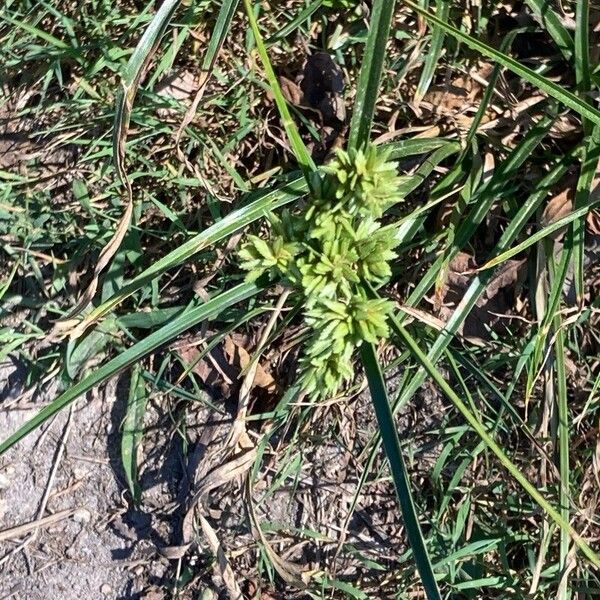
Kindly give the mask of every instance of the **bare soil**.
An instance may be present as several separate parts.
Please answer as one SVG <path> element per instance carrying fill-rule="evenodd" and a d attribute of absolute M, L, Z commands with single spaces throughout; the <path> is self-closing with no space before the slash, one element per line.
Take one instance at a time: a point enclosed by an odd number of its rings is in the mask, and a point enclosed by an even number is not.
<path fill-rule="evenodd" d="M 173 425 L 182 421 L 162 398 L 151 399 L 147 409 L 140 474 L 142 497 L 139 507 L 132 506 L 120 459 L 120 432 L 126 393 L 125 376 L 120 383 L 113 380 L 105 390 L 91 394 L 58 415 L 7 453 L 0 463 L 0 598 L 59 600 L 90 598 L 142 598 L 154 600 L 169 597 L 227 598 L 221 573 L 200 533 L 181 559 L 169 560 L 163 555 L 182 541 L 182 520 L 189 507 L 196 472 L 218 447 L 231 422 L 202 407 L 185 414 L 187 447 Z M 336 556 L 340 542 L 351 543 L 358 554 L 395 565 L 395 559 L 406 547 L 393 489 L 385 471 L 376 468 L 376 476 L 366 485 L 348 525 L 348 532 L 342 534 L 362 467 L 353 459 L 365 446 L 375 426 L 367 393 L 324 414 L 322 436 L 319 440 L 311 433 L 301 448 L 304 453 L 299 479 L 280 486 L 266 502 L 259 499 L 273 483 L 279 457 L 266 461 L 254 491 L 256 517 L 263 525 L 268 524 L 268 538 L 278 554 L 304 570 L 328 567 L 343 579 L 359 578 L 375 586 L 383 574 L 368 569 L 349 555 Z M 249 524 L 243 482 L 239 478 L 213 491 L 207 516 L 229 556 L 237 580 L 245 595 L 266 587 L 270 598 L 300 598 L 283 585 L 274 590 L 256 568 L 260 551 Z M 415 403 L 405 410 L 398 421 L 402 436 L 417 448 L 410 466 L 417 486 L 436 454 L 435 443 L 418 437 L 444 415 L 439 396 L 425 388 Z M 20 372 L 11 364 L 2 367 L 0 430 L 8 433 L 33 415 L 58 391 L 56 382 L 42 397 L 20 397 Z M 320 540 L 299 536 L 299 530 L 319 532 Z M 340 436 L 330 435 L 335 428 L 341 431 Z"/>

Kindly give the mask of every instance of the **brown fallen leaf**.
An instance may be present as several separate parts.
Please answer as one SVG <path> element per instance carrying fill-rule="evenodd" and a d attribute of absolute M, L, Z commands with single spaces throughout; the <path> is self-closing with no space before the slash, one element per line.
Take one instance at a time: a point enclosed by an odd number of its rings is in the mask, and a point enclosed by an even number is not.
<path fill-rule="evenodd" d="M 544 209 L 540 219 L 540 224 L 544 227 L 568 215 L 573 210 L 573 202 L 575 191 L 574 186 L 569 186 L 551 198 Z"/>
<path fill-rule="evenodd" d="M 213 348 L 209 354 L 198 360 L 199 356 L 203 350 L 202 346 L 194 345 L 193 340 L 189 340 L 177 344 L 177 350 L 182 359 L 188 364 L 193 365 L 192 371 L 201 379 L 206 386 L 216 389 L 221 396 L 230 397 L 240 385 L 240 375 L 250 363 L 251 357 L 246 348 L 248 341 L 246 337 L 238 334 L 234 334 L 225 337 L 222 343 Z M 260 362 L 257 366 L 253 385 L 262 389 L 269 393 L 274 393 L 277 388 L 276 382 L 272 376 Z"/>
<path fill-rule="evenodd" d="M 284 97 L 287 101 L 295 106 L 301 106 L 302 104 L 303 94 L 301 88 L 293 81 L 283 76 L 279 77 L 279 81 L 282 93 Z M 272 93 L 268 91 L 268 97 L 272 100 Z"/>
<path fill-rule="evenodd" d="M 77 339 L 97 320 L 88 315 L 82 321 L 76 318 L 90 303 L 94 297 L 98 286 L 100 274 L 107 267 L 118 250 L 128 230 L 133 211 L 133 201 L 129 184 L 127 184 L 128 191 L 125 210 L 111 239 L 101 251 L 93 271 L 91 280 L 75 306 L 67 315 L 55 323 L 53 328 L 48 335 L 48 339 L 55 339 L 67 335 L 72 339 Z"/>
<path fill-rule="evenodd" d="M 594 209 L 588 213 L 586 220 L 587 226 L 589 231 L 594 235 L 600 235 L 600 210 Z"/>
<path fill-rule="evenodd" d="M 196 91 L 197 84 L 196 81 L 196 75 L 192 72 L 188 70 L 181 70 L 161 79 L 157 84 L 154 91 L 160 96 L 174 99 L 180 101 L 188 100 Z"/>
<path fill-rule="evenodd" d="M 520 260 L 509 260 L 500 265 L 488 283 L 484 291 L 473 310 L 469 314 L 460 331 L 467 338 L 486 340 L 489 336 L 489 330 L 499 323 L 502 315 L 507 315 L 513 312 L 514 306 L 514 300 L 505 292 L 516 286 L 524 271 L 526 264 L 526 259 Z M 447 322 L 462 299 L 470 284 L 477 266 L 473 257 L 467 253 L 461 252 L 448 265 L 443 285 L 437 290 L 434 307 L 443 322 Z"/>
<path fill-rule="evenodd" d="M 477 303 L 478 308 L 486 305 L 488 301 L 497 296 L 501 290 L 513 285 L 518 281 L 521 273 L 522 267 L 526 265 L 526 259 L 512 259 L 506 261 L 499 266 L 492 277 L 489 281 L 481 297 Z"/>
<path fill-rule="evenodd" d="M 474 259 L 471 255 L 465 252 L 459 252 L 441 271 L 436 282 L 434 300 L 434 311 L 440 312 L 452 288 L 466 289 L 469 279 L 469 275 L 475 270 L 476 266 Z"/>
<path fill-rule="evenodd" d="M 245 370 L 250 363 L 251 357 L 244 347 L 235 341 L 235 338 L 229 336 L 225 338 L 224 345 L 225 352 L 234 366 L 239 368 L 240 372 Z M 267 391 L 274 392 L 276 388 L 276 384 L 274 378 L 267 372 L 260 362 L 257 366 L 253 384 L 255 386 L 266 389 Z"/>
<path fill-rule="evenodd" d="M 493 70 L 493 64 L 481 61 L 467 74 L 461 75 L 442 85 L 432 85 L 422 99 L 415 96 L 414 101 L 415 109 L 423 102 L 436 114 L 447 116 L 463 113 L 467 108 L 474 106 L 483 89 L 483 85 Z"/>

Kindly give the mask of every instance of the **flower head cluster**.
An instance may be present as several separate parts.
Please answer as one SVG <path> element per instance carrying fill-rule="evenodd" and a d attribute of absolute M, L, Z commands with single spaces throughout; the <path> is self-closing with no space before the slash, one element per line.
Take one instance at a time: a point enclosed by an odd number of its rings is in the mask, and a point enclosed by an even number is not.
<path fill-rule="evenodd" d="M 296 290 L 304 298 L 305 320 L 310 332 L 301 363 L 303 389 L 313 397 L 334 395 L 343 383 L 353 379 L 352 354 L 363 341 L 373 343 L 388 336 L 387 317 L 393 306 L 390 301 L 366 297 L 363 284 L 379 287 L 391 277 L 390 261 L 396 256 L 393 250 L 398 243 L 395 226 L 383 226 L 378 220 L 389 207 L 402 200 L 400 189 L 403 178 L 398 176 L 396 164 L 388 160 L 388 155 L 374 147 L 369 147 L 364 151 L 338 151 L 334 160 L 318 173 L 312 186 L 313 192 L 305 213 L 294 215 L 284 212 L 281 218 L 271 215 L 271 233 L 269 241 L 250 235 L 239 254 L 248 279 L 253 280 L 266 274 Z"/>

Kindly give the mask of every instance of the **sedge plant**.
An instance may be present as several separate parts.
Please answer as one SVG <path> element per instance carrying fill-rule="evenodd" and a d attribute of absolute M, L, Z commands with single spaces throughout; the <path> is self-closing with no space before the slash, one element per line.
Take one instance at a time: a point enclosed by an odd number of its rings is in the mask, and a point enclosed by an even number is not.
<path fill-rule="evenodd" d="M 380 219 L 386 210 L 403 200 L 400 190 L 403 178 L 398 175 L 397 164 L 389 159 L 389 151 L 370 146 L 364 150 L 338 150 L 334 160 L 313 175 L 310 196 L 301 208 L 293 212 L 284 209 L 280 217 L 271 212 L 268 219 L 270 228 L 267 238 L 250 235 L 239 254 L 242 268 L 248 271 L 246 278 L 250 283 L 266 275 L 271 282 L 278 281 L 293 291 L 304 307 L 304 320 L 310 331 L 300 364 L 302 389 L 315 398 L 332 396 L 354 378 L 355 351 L 363 342 L 376 343 L 389 336 L 387 317 L 393 309 L 393 303 L 384 299 L 368 297 L 364 284 L 379 288 L 391 278 L 390 261 L 395 258 L 394 248 L 398 243 L 398 225 L 382 226 Z"/>

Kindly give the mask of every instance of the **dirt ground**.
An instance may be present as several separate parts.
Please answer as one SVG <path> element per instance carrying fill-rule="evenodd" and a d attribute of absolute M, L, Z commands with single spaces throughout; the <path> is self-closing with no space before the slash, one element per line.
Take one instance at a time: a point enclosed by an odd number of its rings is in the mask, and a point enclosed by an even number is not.
<path fill-rule="evenodd" d="M 0 542 L 0 598 L 54 600 L 76 598 L 132 598 L 145 587 L 149 565 L 155 577 L 163 577 L 168 562 L 153 559 L 154 549 L 150 541 L 132 533 L 123 520 L 127 505 L 122 495 L 124 485 L 114 464 L 116 440 L 116 390 L 114 385 L 87 401 L 81 400 L 69 411 L 61 413 L 48 424 L 24 440 L 3 458 L 0 469 L 0 528 L 3 532 Z M 22 409 L 15 407 L 1 412 L 0 431 L 11 431 L 36 413 L 39 405 Z M 10 390 L 10 377 L 0 394 L 6 403 L 14 395 L 15 389 Z M 39 527 L 29 527 L 41 518 L 45 522 Z M 23 526 L 23 532 L 9 530 L 18 526 Z"/>
<path fill-rule="evenodd" d="M 119 427 L 123 417 L 125 386 L 114 381 L 105 389 L 77 402 L 13 448 L 0 463 L 0 599 L 59 600 L 90 598 L 141 598 L 153 600 L 169 597 L 227 598 L 218 569 L 208 560 L 204 540 L 200 538 L 181 559 L 167 560 L 164 549 L 181 543 L 181 524 L 192 486 L 191 465 L 210 455 L 203 446 L 218 443 L 218 436 L 229 430 L 228 422 L 218 424 L 207 410 L 199 410 L 187 417 L 187 437 L 193 442 L 186 453 L 168 421 L 173 418 L 159 401 L 149 403 L 146 417 L 140 478 L 143 499 L 137 509 L 131 503 L 121 464 Z M 279 526 L 270 542 L 287 560 L 308 569 L 332 563 L 342 524 L 346 517 L 360 473 L 349 459 L 350 453 L 339 440 L 325 438 L 307 446 L 300 481 L 281 487 L 269 501 L 255 506 L 259 521 Z M 393 489 L 385 476 L 366 486 L 349 523 L 347 539 L 361 552 L 381 558 L 393 546 L 397 557 L 404 547 L 402 525 L 398 521 Z M 216 531 L 234 560 L 234 571 L 245 594 L 262 585 L 256 566 L 258 552 L 245 509 L 241 480 L 212 492 L 210 516 Z M 0 430 L 8 433 L 29 418 L 55 393 L 56 384 L 41 397 L 22 397 L 19 370 L 10 364 L 2 367 Z M 417 436 L 444 412 L 438 397 L 415 422 L 415 405 L 400 420 L 404 437 Z M 364 392 L 351 406 L 344 407 L 360 427 L 359 440 L 376 427 Z M 318 530 L 323 539 L 299 543 L 285 530 Z M 432 449 L 425 442 L 416 453 L 416 471 L 427 468 Z M 344 558 L 336 563 L 341 573 L 351 576 L 361 567 Z M 274 482 L 267 472 L 255 490 L 257 497 Z M 285 593 L 268 598 L 304 597 Z"/>

